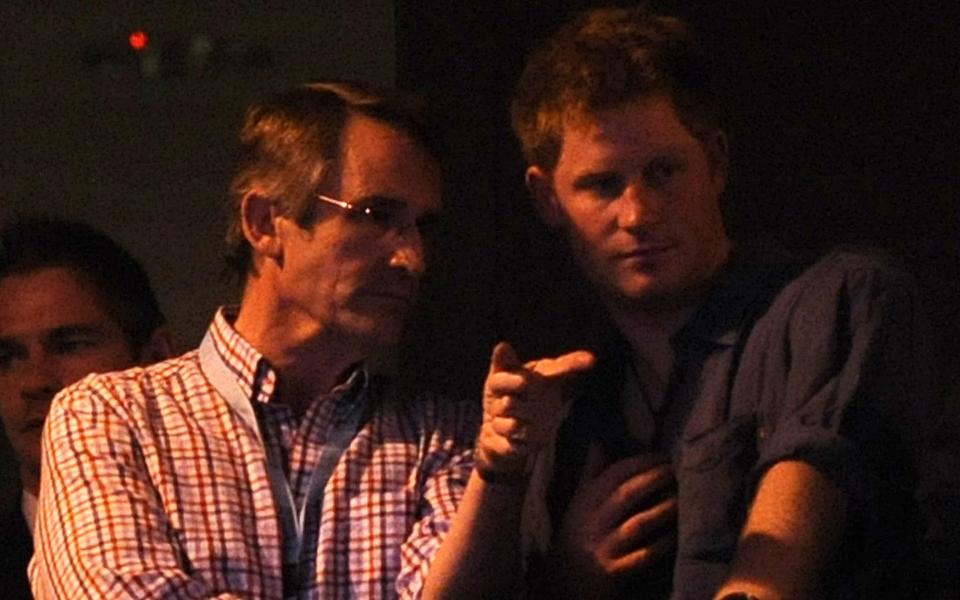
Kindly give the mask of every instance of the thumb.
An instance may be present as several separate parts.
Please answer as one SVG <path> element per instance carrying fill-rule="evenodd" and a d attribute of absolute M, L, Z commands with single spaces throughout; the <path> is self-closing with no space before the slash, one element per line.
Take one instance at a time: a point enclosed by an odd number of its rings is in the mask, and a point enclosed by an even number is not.
<path fill-rule="evenodd" d="M 491 357 L 489 375 L 501 371 L 514 371 L 522 366 L 512 346 L 507 342 L 501 340 L 494 348 Z"/>

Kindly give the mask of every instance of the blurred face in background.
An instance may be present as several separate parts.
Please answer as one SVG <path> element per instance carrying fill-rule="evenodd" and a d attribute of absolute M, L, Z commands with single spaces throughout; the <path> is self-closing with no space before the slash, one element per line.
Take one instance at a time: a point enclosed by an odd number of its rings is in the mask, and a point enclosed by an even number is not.
<path fill-rule="evenodd" d="M 92 284 L 72 269 L 64 267 L 46 267 L 29 273 L 11 275 L 0 279 L 0 414 L 5 432 L 17 456 L 24 486 L 30 488 L 40 469 L 40 440 L 43 425 L 52 397 L 63 388 L 92 372 L 103 372 L 127 368 L 135 362 L 128 340 L 118 324 L 109 315 Z"/>

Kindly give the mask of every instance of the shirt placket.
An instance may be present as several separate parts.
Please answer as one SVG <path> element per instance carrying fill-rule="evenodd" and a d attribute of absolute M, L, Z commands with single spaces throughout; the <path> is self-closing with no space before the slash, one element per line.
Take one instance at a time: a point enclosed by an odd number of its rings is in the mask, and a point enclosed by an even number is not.
<path fill-rule="evenodd" d="M 291 450 L 290 480 L 298 507 L 308 500 L 310 482 L 326 443 L 329 439 L 336 424 L 335 416 L 343 397 L 338 395 L 315 400 L 309 407 L 293 438 Z M 313 498 L 305 513 L 302 568 L 301 579 L 307 585 L 303 591 L 307 596 L 312 597 L 318 592 L 316 577 L 312 577 L 317 568 L 317 553 L 320 546 L 320 534 L 322 517 L 319 500 L 323 498 L 325 494 L 322 490 L 318 496 Z"/>

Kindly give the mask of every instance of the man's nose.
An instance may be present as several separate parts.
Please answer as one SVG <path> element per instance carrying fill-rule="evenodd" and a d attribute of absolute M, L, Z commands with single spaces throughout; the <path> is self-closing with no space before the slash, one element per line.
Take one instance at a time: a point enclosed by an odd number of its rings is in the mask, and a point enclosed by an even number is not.
<path fill-rule="evenodd" d="M 627 230 L 633 230 L 658 223 L 660 219 L 660 206 L 656 195 L 639 183 L 633 183 L 625 188 L 624 192 L 618 201 L 618 223 L 621 228 Z"/>
<path fill-rule="evenodd" d="M 25 399 L 36 401 L 49 401 L 63 386 L 57 365 L 56 360 L 45 356 L 29 357 L 20 367 L 21 393 Z"/>
<path fill-rule="evenodd" d="M 397 236 L 397 242 L 393 249 L 390 261 L 390 266 L 404 271 L 418 278 L 424 274 L 426 267 L 426 253 L 424 240 L 417 227 L 413 226 L 408 228 Z"/>

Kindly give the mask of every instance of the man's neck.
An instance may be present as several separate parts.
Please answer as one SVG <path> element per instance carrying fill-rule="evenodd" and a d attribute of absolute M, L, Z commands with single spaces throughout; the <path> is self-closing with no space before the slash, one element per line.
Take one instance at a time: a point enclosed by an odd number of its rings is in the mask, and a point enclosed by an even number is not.
<path fill-rule="evenodd" d="M 665 383 L 673 367 L 674 355 L 672 339 L 687 323 L 708 298 L 711 290 L 722 273 L 729 259 L 729 247 L 722 254 L 722 258 L 712 271 L 712 275 L 703 278 L 702 283 L 687 291 L 656 300 L 635 301 L 608 296 L 605 300 L 606 309 L 616 327 L 631 346 L 638 361 L 646 363 L 646 367 Z"/>
<path fill-rule="evenodd" d="M 39 488 L 39 465 L 35 470 L 22 465 L 19 468 L 19 475 L 22 489 L 27 492 L 35 496 L 38 494 Z"/>
<path fill-rule="evenodd" d="M 297 315 L 282 311 L 272 304 L 260 301 L 246 293 L 233 328 L 265 357 L 278 374 L 281 401 L 288 404 L 298 413 L 302 413 L 312 399 L 330 391 L 343 380 L 349 369 L 364 359 L 365 349 L 357 340 L 350 340 L 310 323 L 305 325 Z"/>
<path fill-rule="evenodd" d="M 634 310 L 630 311 L 613 308 L 609 310 L 612 320 L 633 351 L 639 366 L 643 366 L 638 372 L 646 372 L 661 384 L 665 384 L 673 367 L 675 357 L 671 339 L 686 323 L 698 307 L 691 305 L 668 311 Z"/>

